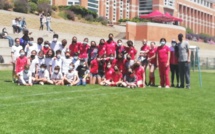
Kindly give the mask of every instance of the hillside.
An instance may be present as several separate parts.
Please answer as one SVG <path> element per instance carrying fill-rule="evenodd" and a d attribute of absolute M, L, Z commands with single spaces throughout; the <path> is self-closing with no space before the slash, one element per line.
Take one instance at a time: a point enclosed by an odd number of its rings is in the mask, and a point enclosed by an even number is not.
<path fill-rule="evenodd" d="M 89 24 L 77 22 L 69 21 L 61 19 L 58 19 L 52 18 L 52 21 L 51 26 L 54 31 L 79 35 L 84 35 L 100 37 L 108 37 L 106 36 L 110 33 L 114 33 L 112 34 L 117 35 L 120 33 L 113 27 L 111 27 L 93 24 Z M 17 17 L 24 17 L 26 18 L 27 26 L 28 28 L 33 29 L 39 29 L 40 24 L 39 21 L 39 17 L 35 15 L 31 14 L 25 14 L 8 11 L 0 10 L 0 14 L 1 18 L 0 25 L 5 26 L 11 26 L 12 20 Z"/>

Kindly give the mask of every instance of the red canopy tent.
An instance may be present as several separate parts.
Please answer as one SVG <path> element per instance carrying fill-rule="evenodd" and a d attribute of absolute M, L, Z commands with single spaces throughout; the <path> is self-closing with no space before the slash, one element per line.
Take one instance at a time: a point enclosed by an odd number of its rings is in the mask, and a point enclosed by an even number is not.
<path fill-rule="evenodd" d="M 164 14 L 157 10 L 156 10 L 151 13 L 147 15 L 143 15 L 139 17 L 141 18 L 151 20 L 157 22 L 169 22 L 178 21 L 182 21 L 182 19 L 171 16 L 169 13 Z"/>

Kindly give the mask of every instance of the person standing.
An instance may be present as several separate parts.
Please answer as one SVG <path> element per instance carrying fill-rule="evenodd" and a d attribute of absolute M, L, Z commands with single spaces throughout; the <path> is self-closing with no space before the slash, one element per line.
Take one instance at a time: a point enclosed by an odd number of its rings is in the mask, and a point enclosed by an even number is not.
<path fill-rule="evenodd" d="M 44 24 L 43 20 L 45 17 L 44 16 L 44 12 L 41 12 L 40 16 L 39 14 L 40 20 L 40 26 L 39 30 L 43 30 L 43 26 Z"/>
<path fill-rule="evenodd" d="M 176 54 L 176 49 L 174 49 L 178 46 L 175 44 L 177 44 L 175 40 L 172 40 L 170 50 L 170 63 L 171 77 L 171 87 L 172 87 L 176 86 L 174 84 L 174 79 L 176 74 L 176 79 L 177 83 L 176 87 L 179 87 L 179 75 L 178 62 L 178 58 Z"/>
<path fill-rule="evenodd" d="M 47 31 L 51 32 L 52 31 L 51 26 L 51 16 L 48 12 L 46 19 L 46 21 Z"/>
<path fill-rule="evenodd" d="M 190 89 L 190 55 L 191 53 L 189 49 L 189 44 L 188 42 L 183 40 L 183 34 L 179 34 L 178 37 L 179 42 L 177 46 L 178 46 L 178 53 L 179 59 L 178 57 L 179 67 L 180 79 L 181 85 L 180 83 L 180 88 L 184 88 L 185 87 L 184 83 L 184 79 L 185 77 L 186 84 L 186 88 L 189 89 Z"/>
<path fill-rule="evenodd" d="M 161 47 L 160 45 L 157 49 L 157 65 L 159 68 L 160 82 L 160 86 L 157 87 L 161 88 L 162 87 L 169 88 L 170 84 L 169 77 L 170 68 L 169 70 L 170 56 L 170 50 L 168 46 L 166 44 L 166 40 L 165 38 L 161 38 L 160 41 Z"/>

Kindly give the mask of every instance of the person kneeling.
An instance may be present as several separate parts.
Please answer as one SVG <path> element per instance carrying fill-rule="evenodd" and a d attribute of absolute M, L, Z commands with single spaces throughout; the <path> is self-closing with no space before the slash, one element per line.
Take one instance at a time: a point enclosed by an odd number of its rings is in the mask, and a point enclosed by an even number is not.
<path fill-rule="evenodd" d="M 24 70 L 18 73 L 18 85 L 30 86 L 34 85 L 32 83 L 32 74 L 30 70 L 29 72 L 29 65 L 25 65 L 24 68 Z"/>
<path fill-rule="evenodd" d="M 60 71 L 60 67 L 59 66 L 55 66 L 54 69 L 54 71 L 51 76 L 51 81 L 52 81 L 54 85 L 64 85 L 63 76 L 61 72 Z"/>
<path fill-rule="evenodd" d="M 125 87 L 130 88 L 136 88 L 137 86 L 136 84 L 137 80 L 136 82 L 137 78 L 136 80 L 136 75 L 133 73 L 131 67 L 130 69 L 129 67 L 128 72 L 124 77 L 124 82 L 121 84 Z"/>
<path fill-rule="evenodd" d="M 71 63 L 69 67 L 68 73 L 65 74 L 64 79 L 64 84 L 67 84 L 67 86 L 72 86 L 77 85 L 77 84 L 79 81 L 78 73 L 75 69 L 75 65 Z"/>
<path fill-rule="evenodd" d="M 112 75 L 111 87 L 112 86 L 123 86 L 122 83 L 122 73 L 120 72 L 118 67 L 116 66 L 114 66 L 114 71 Z"/>
<path fill-rule="evenodd" d="M 48 70 L 45 68 L 47 68 L 46 64 L 42 64 L 40 67 L 39 73 L 38 74 L 35 79 L 35 83 L 39 83 L 40 85 L 49 84 L 53 84 L 53 83 L 50 79 Z"/>

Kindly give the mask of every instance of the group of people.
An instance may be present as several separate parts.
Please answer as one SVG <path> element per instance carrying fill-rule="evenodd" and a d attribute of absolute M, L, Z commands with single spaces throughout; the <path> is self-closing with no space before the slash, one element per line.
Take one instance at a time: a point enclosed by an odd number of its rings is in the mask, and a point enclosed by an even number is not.
<path fill-rule="evenodd" d="M 15 33 L 19 33 L 28 26 L 27 25 L 27 24 L 24 17 L 23 18 L 19 17 L 20 18 L 14 18 L 16 19 L 12 20 L 12 24 L 14 35 Z"/>
<path fill-rule="evenodd" d="M 167 88 L 176 86 L 182 88 L 190 88 L 189 67 L 190 57 L 189 44 L 185 41 L 183 41 L 183 35 L 179 33 L 178 38 L 179 42 L 172 40 L 170 48 L 166 44 L 167 42 L 165 38 L 160 38 L 160 45 L 158 45 L 154 42 L 150 42 L 150 44 L 145 40 L 143 40 L 143 44 L 138 55 L 136 48 L 131 40 L 127 41 L 125 46 L 120 38 L 116 43 L 113 38 L 113 34 L 109 34 L 108 39 L 109 40 L 101 39 L 98 44 L 94 41 L 89 42 L 89 38 L 85 38 L 82 42 L 78 42 L 77 37 L 73 36 L 71 44 L 68 45 L 66 38 L 59 42 L 58 38 L 59 38 L 58 34 L 53 34 L 53 41 L 46 41 L 42 38 L 38 38 L 36 42 L 32 36 L 25 46 L 21 46 L 19 37 L 15 39 L 15 44 L 12 48 L 11 54 L 13 66 L 13 75 L 14 81 L 17 81 L 19 85 L 31 86 L 34 84 L 38 84 L 42 85 L 46 84 L 57 85 L 63 85 L 74 86 L 90 84 L 99 84 L 105 86 L 118 86 L 130 88 L 151 86 L 155 86 L 155 69 L 159 67 L 160 84 L 159 88 L 163 87 Z M 147 82 L 146 78 L 146 69 L 149 68 L 149 78 Z M 176 73 L 177 82 L 174 86 L 174 79 Z M 171 84 L 169 77 L 170 71 L 171 69 Z M 184 77 L 187 81 L 185 86 Z"/>
<path fill-rule="evenodd" d="M 44 26 L 45 25 L 47 29 L 47 31 L 52 32 L 53 30 L 51 28 L 51 16 L 48 12 L 47 15 L 43 12 L 41 12 L 40 16 L 39 14 L 40 20 L 40 26 L 39 30 L 43 30 Z"/>

